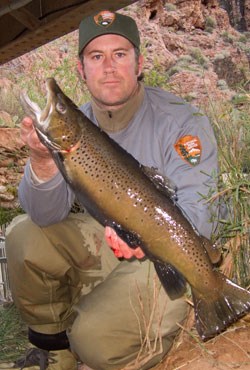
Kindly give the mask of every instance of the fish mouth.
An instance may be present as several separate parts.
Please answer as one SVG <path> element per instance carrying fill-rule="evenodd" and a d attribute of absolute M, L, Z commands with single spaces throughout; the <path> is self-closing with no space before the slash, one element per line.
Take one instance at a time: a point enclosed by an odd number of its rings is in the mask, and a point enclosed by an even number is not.
<path fill-rule="evenodd" d="M 55 96 L 55 92 L 53 91 L 53 87 L 56 86 L 55 83 L 54 79 L 50 78 L 46 80 L 46 82 L 47 100 L 45 108 L 42 110 L 37 103 L 33 102 L 29 97 L 26 92 L 21 92 L 20 97 L 21 102 L 24 109 L 25 113 L 33 119 L 36 128 L 45 133 L 48 127 L 49 123 L 49 119 L 54 107 L 53 100 Z"/>
<path fill-rule="evenodd" d="M 57 92 L 58 88 L 57 85 L 54 79 L 52 78 L 48 78 L 46 81 L 46 88 L 47 94 L 46 98 L 47 100 L 46 105 L 44 109 L 41 113 L 40 119 L 40 123 L 45 129 L 48 127 L 49 123 L 49 119 L 52 112 L 55 107 L 55 101 L 58 91 Z"/>
<path fill-rule="evenodd" d="M 50 120 L 50 118 L 55 106 L 55 98 L 58 92 L 59 93 L 57 84 L 53 78 L 48 78 L 46 81 L 46 88 L 47 94 L 46 99 L 47 101 L 44 109 L 42 110 L 37 103 L 33 102 L 29 97 L 26 92 L 21 92 L 20 97 L 21 103 L 26 114 L 32 118 L 36 131 L 42 142 L 47 144 L 53 149 L 60 149 L 60 146 L 50 140 L 48 136 L 48 131 Z"/>

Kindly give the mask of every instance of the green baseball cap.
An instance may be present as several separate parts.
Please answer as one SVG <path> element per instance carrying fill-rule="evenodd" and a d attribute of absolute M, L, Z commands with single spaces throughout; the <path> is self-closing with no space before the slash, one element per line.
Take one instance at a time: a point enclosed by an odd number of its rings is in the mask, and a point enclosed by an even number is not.
<path fill-rule="evenodd" d="M 106 10 L 104 10 L 87 17 L 82 20 L 79 26 L 79 55 L 85 47 L 90 41 L 99 36 L 109 34 L 116 34 L 124 37 L 128 39 L 132 44 L 138 48 L 140 47 L 140 38 L 138 29 L 135 21 L 131 17 Z"/>

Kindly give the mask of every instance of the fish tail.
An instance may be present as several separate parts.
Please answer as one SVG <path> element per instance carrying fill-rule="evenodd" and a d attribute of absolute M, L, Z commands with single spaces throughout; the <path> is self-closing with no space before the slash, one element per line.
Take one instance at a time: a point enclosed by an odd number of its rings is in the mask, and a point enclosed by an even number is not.
<path fill-rule="evenodd" d="M 250 292 L 237 285 L 223 275 L 217 272 L 219 281 L 218 284 L 218 288 L 214 290 L 205 296 L 200 294 L 198 291 L 192 288 L 196 327 L 198 333 L 203 341 L 205 341 L 224 331 L 229 326 L 250 311 Z"/>

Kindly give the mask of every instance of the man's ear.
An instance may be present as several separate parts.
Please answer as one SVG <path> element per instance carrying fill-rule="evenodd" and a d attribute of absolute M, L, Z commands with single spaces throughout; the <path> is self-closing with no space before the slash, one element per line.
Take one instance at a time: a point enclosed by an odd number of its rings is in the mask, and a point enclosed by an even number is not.
<path fill-rule="evenodd" d="M 144 58 L 142 54 L 140 54 L 138 60 L 138 71 L 137 76 L 140 76 L 142 72 L 144 64 Z"/>
<path fill-rule="evenodd" d="M 78 72 L 79 72 L 83 80 L 87 80 L 86 79 L 84 71 L 84 68 L 82 62 L 79 60 L 78 59 L 77 66 Z"/>

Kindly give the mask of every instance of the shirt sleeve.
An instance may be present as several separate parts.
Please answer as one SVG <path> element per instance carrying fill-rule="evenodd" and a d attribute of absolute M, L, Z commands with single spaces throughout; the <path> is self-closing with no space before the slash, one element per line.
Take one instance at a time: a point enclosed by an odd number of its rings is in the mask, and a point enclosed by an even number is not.
<path fill-rule="evenodd" d="M 174 182 L 177 188 L 177 201 L 186 216 L 192 223 L 200 234 L 210 239 L 212 233 L 216 232 L 218 216 L 218 204 L 214 203 L 212 205 L 207 202 L 209 194 L 216 192 L 217 176 L 218 172 L 217 145 L 213 130 L 207 116 L 197 113 L 197 111 L 185 108 L 180 110 L 180 114 L 175 116 L 173 124 L 174 129 L 169 137 L 165 138 L 164 146 L 165 148 L 165 167 L 167 176 Z"/>
<path fill-rule="evenodd" d="M 31 218 L 33 222 L 40 226 L 44 227 L 61 221 L 67 217 L 70 211 L 74 198 L 74 194 L 64 180 L 61 174 L 58 172 L 51 180 L 41 183 L 33 181 L 30 166 L 30 162 L 28 161 L 25 167 L 24 173 L 18 189 L 18 193 L 20 204 L 24 210 Z"/>

